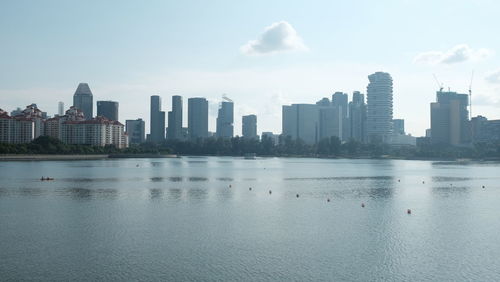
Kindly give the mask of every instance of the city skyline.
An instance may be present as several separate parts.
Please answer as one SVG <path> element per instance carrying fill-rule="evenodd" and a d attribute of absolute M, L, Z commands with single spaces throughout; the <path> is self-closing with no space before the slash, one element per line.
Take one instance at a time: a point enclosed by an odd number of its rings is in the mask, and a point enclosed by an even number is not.
<path fill-rule="evenodd" d="M 0 28 L 5 36 L 5 42 L 0 49 L 6 56 L 0 69 L 0 93 L 3 108 L 10 110 L 36 102 L 48 113 L 57 113 L 57 101 L 72 105 L 68 94 L 73 92 L 75 83 L 85 81 L 92 85 L 95 100 L 119 100 L 122 121 L 147 116 L 149 107 L 147 99 L 150 95 L 194 97 L 203 96 L 209 100 L 209 130 L 214 132 L 218 103 L 223 92 L 235 100 L 235 116 L 255 114 L 259 117 L 259 130 L 278 132 L 280 128 L 280 105 L 300 102 L 313 103 L 336 92 L 351 93 L 356 90 L 366 94 L 367 74 L 381 71 L 390 73 L 394 81 L 394 118 L 405 118 L 407 131 L 415 136 L 423 136 L 430 123 L 430 116 L 423 116 L 439 87 L 432 77 L 434 73 L 446 89 L 467 94 L 472 69 L 475 73 L 473 84 L 473 116 L 480 113 L 492 119 L 500 119 L 500 99 L 499 58 L 494 52 L 500 48 L 500 40 L 493 36 L 485 36 L 486 27 L 499 24 L 494 12 L 499 4 L 492 1 L 473 2 L 456 5 L 426 1 L 413 2 L 345 3 L 318 2 L 315 6 L 302 3 L 266 2 L 258 1 L 243 5 L 224 1 L 217 3 L 198 3 L 200 9 L 190 10 L 190 4 L 157 2 L 147 6 L 124 0 L 117 5 L 96 2 L 76 3 L 64 13 L 65 3 L 60 1 L 48 1 L 25 6 L 15 2 L 0 4 L 2 11 L 24 11 L 27 22 L 22 22 L 11 17 L 17 13 L 6 13 L 0 20 Z M 84 15 L 93 15 L 93 22 L 79 22 L 70 29 L 64 26 L 69 17 L 80 18 Z M 442 22 L 443 13 L 471 19 L 467 21 Z M 265 39 L 274 34 L 283 35 L 276 45 L 269 44 Z M 388 16 L 384 21 L 371 12 L 383 8 Z M 235 134 L 241 135 L 241 119 L 235 119 Z M 24 52 L 23 46 L 34 46 L 40 46 L 35 52 Z M 135 20 L 126 21 L 124 15 L 137 13 Z M 163 109 L 171 109 L 170 99 L 164 99 Z M 224 9 L 229 9 L 234 12 L 221 18 Z M 424 23 L 416 18 L 424 13 L 427 18 Z M 359 21 L 353 21 L 347 16 L 356 14 Z M 304 10 L 315 17 L 302 17 Z M 187 12 L 187 17 L 180 17 L 177 12 Z M 338 17 L 328 17 L 333 10 Z M 37 22 L 37 28 L 32 28 L 31 22 Z M 122 38 L 113 41 L 108 38 Z"/>

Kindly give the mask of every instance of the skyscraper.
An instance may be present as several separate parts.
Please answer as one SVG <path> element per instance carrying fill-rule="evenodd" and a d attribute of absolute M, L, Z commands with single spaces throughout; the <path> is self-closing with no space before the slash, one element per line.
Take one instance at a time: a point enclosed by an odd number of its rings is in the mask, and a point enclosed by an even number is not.
<path fill-rule="evenodd" d="M 350 138 L 356 141 L 361 142 L 365 142 L 366 113 L 366 106 L 365 102 L 364 95 L 357 91 L 353 92 L 352 100 L 349 104 L 349 110 L 350 118 L 349 116 L 350 128 Z"/>
<path fill-rule="evenodd" d="M 86 83 L 80 83 L 77 88 L 74 94 L 73 99 L 73 106 L 82 111 L 86 120 L 88 120 L 93 118 L 93 96 L 88 84 Z"/>
<path fill-rule="evenodd" d="M 340 92 L 335 92 L 332 96 L 332 106 L 336 107 L 340 110 L 342 126 L 342 135 L 341 140 L 346 141 L 349 139 L 350 134 L 349 117 L 348 98 L 348 94 Z"/>
<path fill-rule="evenodd" d="M 59 103 L 58 101 L 58 114 L 59 116 L 63 116 L 64 114 L 64 103 L 60 101 Z"/>
<path fill-rule="evenodd" d="M 208 101 L 204 98 L 188 98 L 188 134 L 190 139 L 204 138 L 208 137 Z"/>
<path fill-rule="evenodd" d="M 257 133 L 257 116 L 255 115 L 247 115 L 242 117 L 242 134 L 244 138 L 253 139 L 254 139 L 258 138 Z"/>
<path fill-rule="evenodd" d="M 431 103 L 431 141 L 434 143 L 439 143 L 455 145 L 465 144 L 470 141 L 471 133 L 468 115 L 468 104 L 469 98 L 467 94 L 459 94 L 455 92 L 449 92 L 437 91 L 437 102 Z"/>
<path fill-rule="evenodd" d="M 161 97 L 156 95 L 151 96 L 150 115 L 150 133 L 148 141 L 156 143 L 162 143 L 165 139 L 165 112 L 161 111 Z"/>
<path fill-rule="evenodd" d="M 284 105 L 282 113 L 282 132 L 283 136 L 289 136 L 295 140 L 301 140 L 308 144 L 316 144 L 319 140 L 319 107 L 314 104 L 293 104 L 289 106 Z"/>
<path fill-rule="evenodd" d="M 223 101 L 220 105 L 216 122 L 216 136 L 223 138 L 232 138 L 233 136 L 234 109 L 234 103 L 231 101 Z"/>
<path fill-rule="evenodd" d="M 387 142 L 392 133 L 393 105 L 393 86 L 392 79 L 389 73 L 381 72 L 377 72 L 368 76 L 369 82 L 367 89 L 367 141 L 372 142 Z"/>
<path fill-rule="evenodd" d="M 144 142 L 145 140 L 145 122 L 141 119 L 140 118 L 136 120 L 126 120 L 126 133 L 128 136 L 130 145 L 131 144 L 139 144 Z"/>
<path fill-rule="evenodd" d="M 97 116 L 101 116 L 105 117 L 110 120 L 117 121 L 118 121 L 119 115 L 119 103 L 115 101 L 97 101 Z"/>
<path fill-rule="evenodd" d="M 173 95 L 172 98 L 172 111 L 168 111 L 168 120 L 167 139 L 178 140 L 183 139 L 182 126 L 182 117 L 183 119 L 182 110 L 182 96 Z"/>

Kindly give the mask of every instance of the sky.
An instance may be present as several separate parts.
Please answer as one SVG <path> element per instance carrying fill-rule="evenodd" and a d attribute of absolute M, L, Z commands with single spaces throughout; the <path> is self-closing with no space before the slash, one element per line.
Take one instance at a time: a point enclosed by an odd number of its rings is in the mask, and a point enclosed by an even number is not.
<path fill-rule="evenodd" d="M 442 86 L 461 93 L 467 93 L 472 79 L 473 115 L 482 115 L 492 119 L 500 119 L 500 39 L 498 35 L 500 2 L 487 0 L 437 1 L 420 0 L 368 1 L 216 1 L 93 1 L 41 1 L 8 0 L 0 2 L 0 108 L 8 111 L 34 103 L 50 115 L 57 113 L 57 103 L 62 100 L 69 108 L 78 83 L 88 82 L 94 95 L 94 100 L 114 100 L 120 102 L 120 120 L 143 118 L 149 126 L 149 96 L 162 95 L 164 112 L 171 110 L 171 95 L 183 95 L 185 107 L 184 125 L 187 126 L 187 98 L 192 97 L 206 97 L 210 102 L 210 130 L 214 131 L 218 104 L 224 94 L 235 101 L 235 134 L 241 134 L 241 115 L 256 114 L 258 118 L 258 132 L 266 131 L 281 132 L 281 105 L 293 103 L 313 103 L 338 91 L 350 93 L 357 90 L 366 93 L 368 75 L 377 71 L 390 72 L 394 85 L 394 118 L 404 118 L 407 132 L 420 137 L 430 125 L 430 102 L 435 101 L 435 92 Z"/>

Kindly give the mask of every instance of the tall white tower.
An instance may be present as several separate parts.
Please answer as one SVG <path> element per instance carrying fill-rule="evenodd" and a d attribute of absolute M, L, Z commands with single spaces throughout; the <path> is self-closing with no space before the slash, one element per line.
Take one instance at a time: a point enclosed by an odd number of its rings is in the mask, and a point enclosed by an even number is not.
<path fill-rule="evenodd" d="M 381 72 L 377 72 L 368 76 L 369 82 L 367 89 L 367 142 L 387 142 L 392 133 L 393 105 L 393 84 L 392 79 L 389 73 Z"/>

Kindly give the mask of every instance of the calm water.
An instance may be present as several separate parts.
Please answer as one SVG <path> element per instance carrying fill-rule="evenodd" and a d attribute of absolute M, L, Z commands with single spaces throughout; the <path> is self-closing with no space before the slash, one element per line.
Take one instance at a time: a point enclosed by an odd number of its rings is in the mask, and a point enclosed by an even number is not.
<path fill-rule="evenodd" d="M 461 165 L 422 161 L 374 160 L 267 159 L 247 160 L 236 158 L 199 157 L 175 159 L 142 159 L 83 161 L 0 162 L 0 280 L 109 280 L 232 281 L 241 280 L 264 281 L 380 281 L 395 280 L 418 281 L 500 281 L 500 164 L 479 164 Z M 39 181 L 40 176 L 52 176 L 56 181 Z M 412 215 L 405 213 L 410 207 Z"/>

